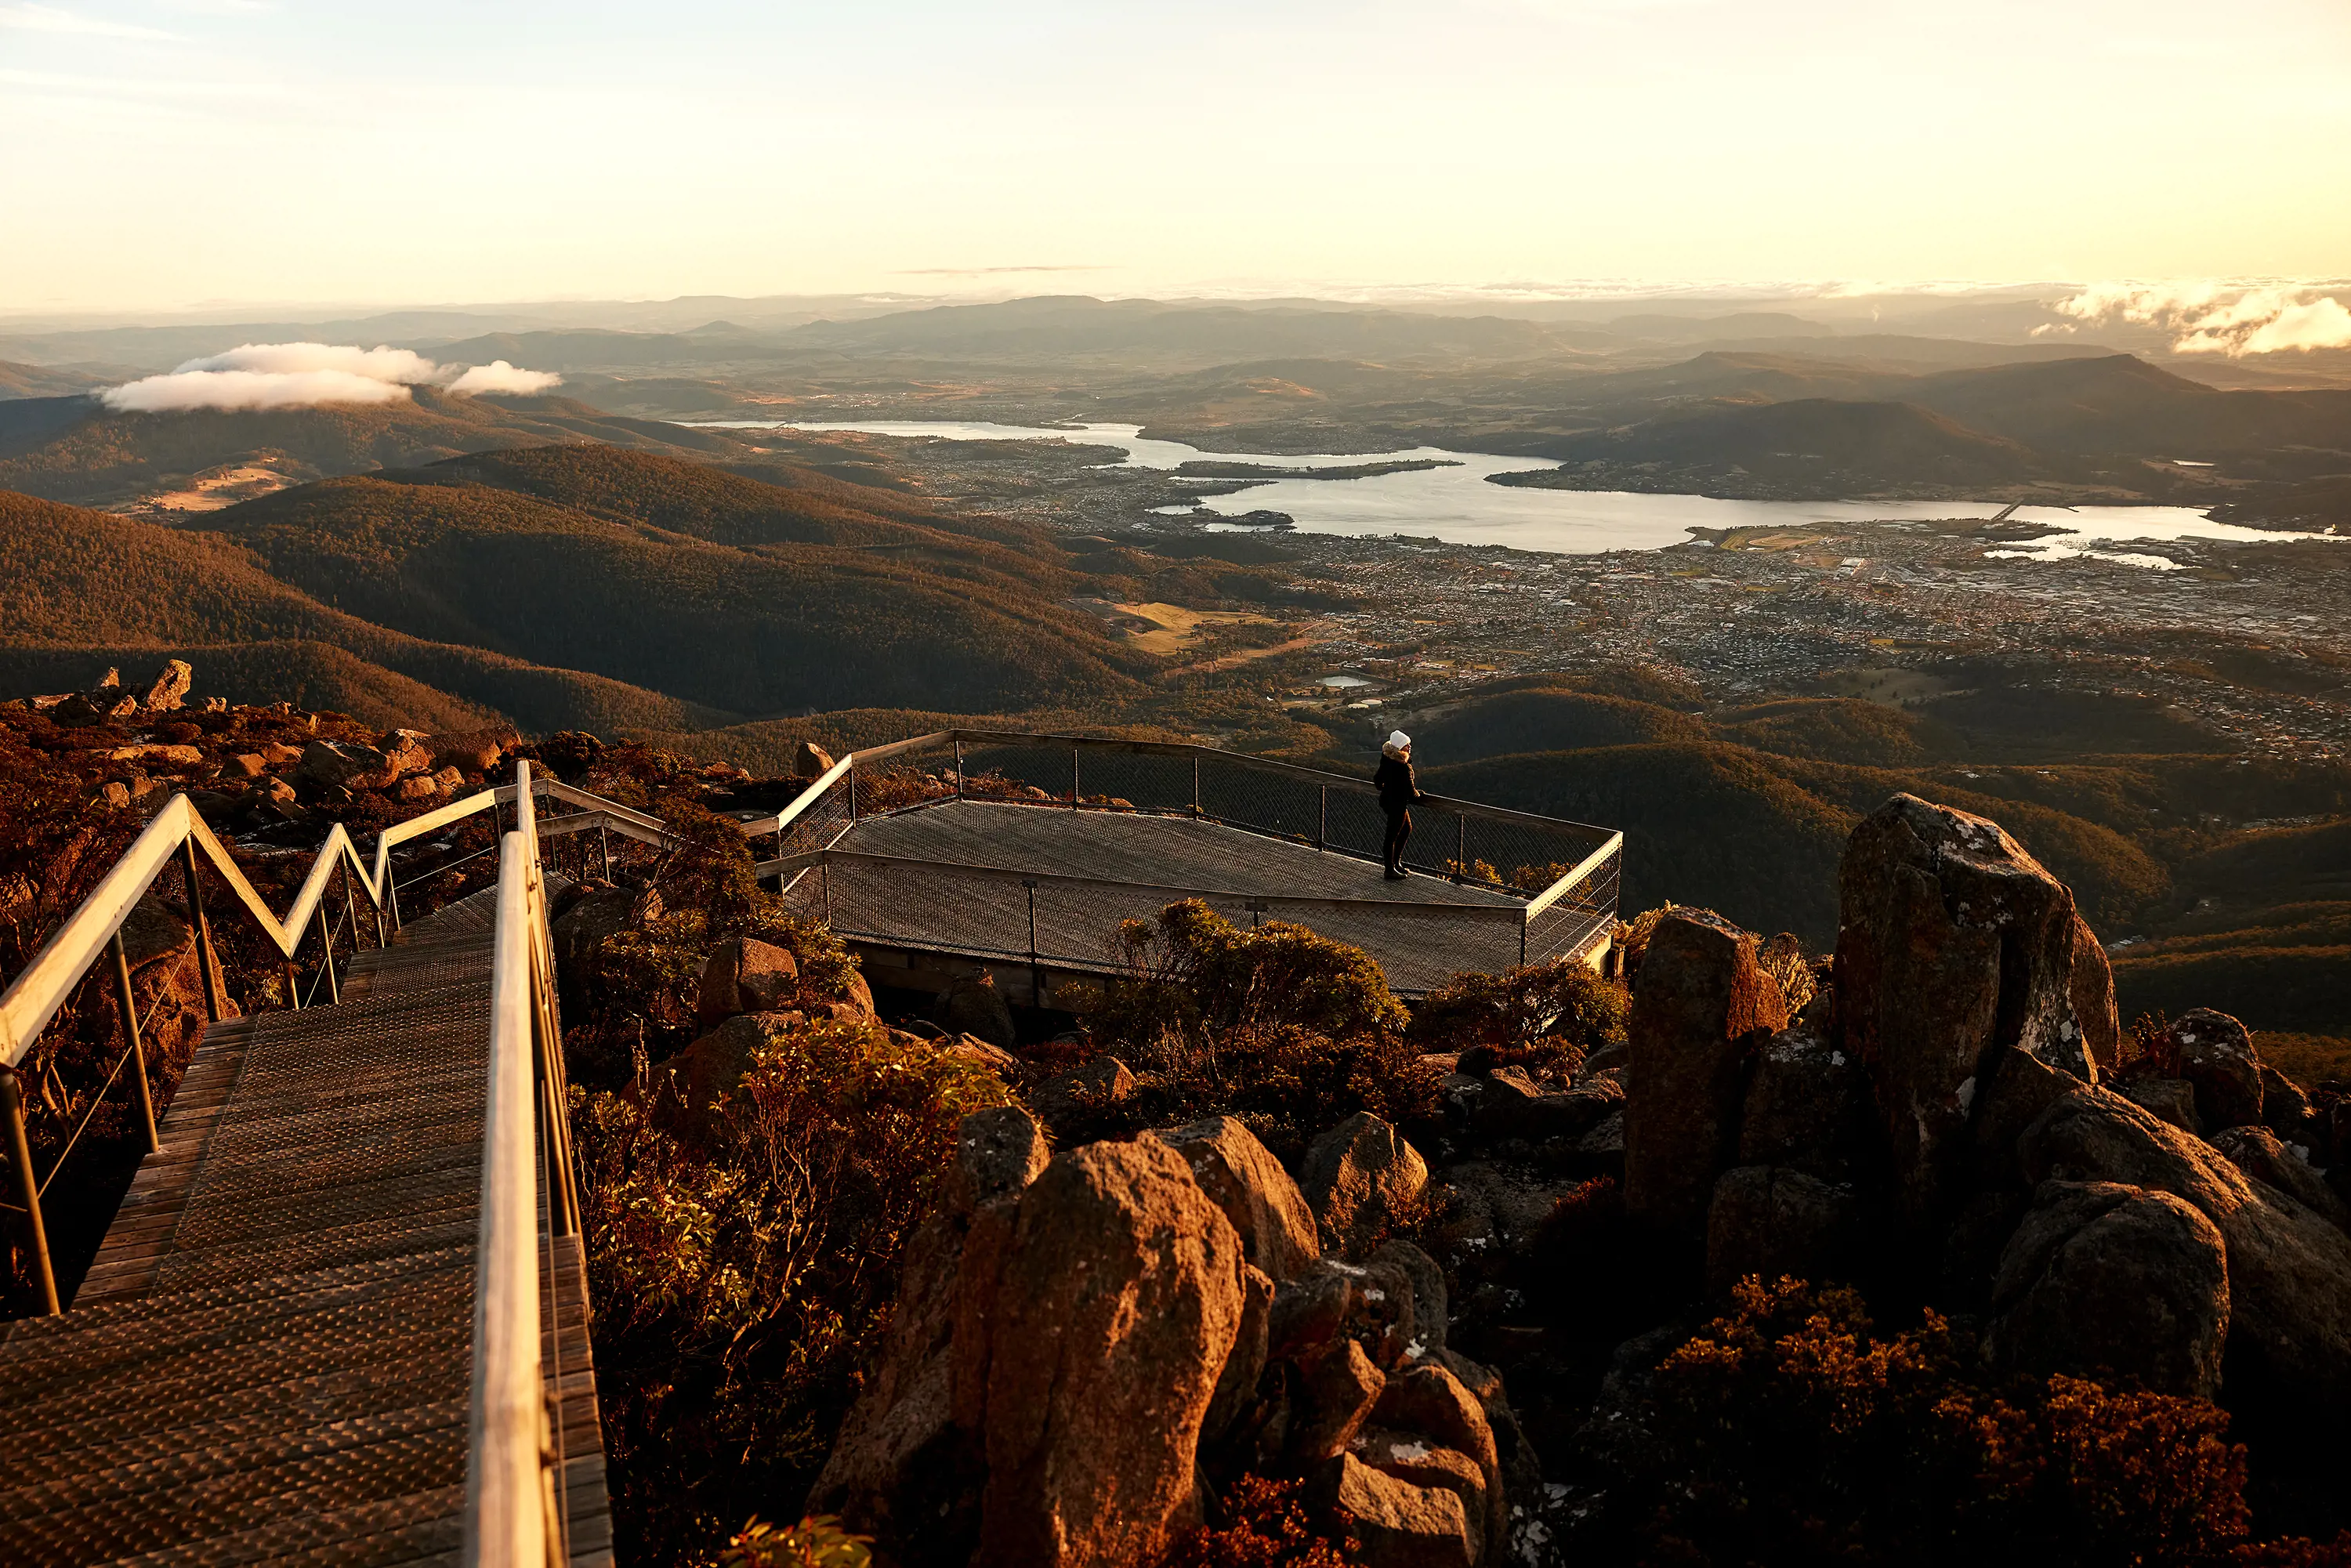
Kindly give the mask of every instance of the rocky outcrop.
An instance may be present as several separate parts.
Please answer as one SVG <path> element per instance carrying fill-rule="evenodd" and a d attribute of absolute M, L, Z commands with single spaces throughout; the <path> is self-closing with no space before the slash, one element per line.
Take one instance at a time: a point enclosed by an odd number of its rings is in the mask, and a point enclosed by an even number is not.
<path fill-rule="evenodd" d="M 841 1513 L 855 1527 L 887 1541 L 909 1564 L 960 1564 L 967 1560 L 980 1523 L 978 1492 L 987 1474 L 982 1442 L 996 1281 L 1013 1230 L 1019 1197 L 1048 1164 L 1044 1132 L 1026 1112 L 1010 1106 L 965 1118 L 945 1188 L 946 1209 L 918 1228 L 906 1247 L 896 1304 L 880 1355 L 810 1493 L 810 1507 Z"/>
<path fill-rule="evenodd" d="M 800 741 L 795 751 L 792 766 L 793 776 L 799 779 L 812 779 L 820 777 L 835 766 L 835 760 L 826 749 L 810 741 Z"/>
<path fill-rule="evenodd" d="M 519 735 L 508 727 L 487 727 L 424 737 L 434 768 L 455 768 L 462 774 L 486 775 L 499 767 L 507 752 L 519 743 Z"/>
<path fill-rule="evenodd" d="M 1153 1143 L 1093 1145 L 1057 1157 L 1021 1197 L 1017 1226 L 999 1276 L 991 1329 L 985 1443 L 987 1471 L 977 1564 L 1121 1564 L 1147 1559 L 1175 1529 L 1197 1520 L 1194 1455 L 1218 1375 L 1240 1332 L 1243 1300 L 1239 1239 L 1173 1150 Z"/>
<path fill-rule="evenodd" d="M 1716 1184 L 1708 1216 L 1706 1269 L 1708 1292 L 1719 1294 L 1750 1273 L 1771 1281 L 1785 1274 L 1808 1279 L 1843 1277 L 1861 1234 L 1861 1203 L 1852 1186 L 1830 1183 L 1799 1169 L 1753 1165 L 1726 1171 Z"/>
<path fill-rule="evenodd" d="M 2266 1127 L 2239 1126 L 2214 1134 L 2210 1140 L 2215 1148 L 2251 1178 L 2283 1193 L 2340 1228 L 2351 1231 L 2351 1209 L 2321 1173 Z"/>
<path fill-rule="evenodd" d="M 2249 1030 L 2235 1018 L 2210 1009 L 2195 1009 L 2170 1022 L 2168 1043 L 2178 1058 L 2179 1078 L 2194 1087 L 2196 1109 L 2202 1130 L 2210 1133 L 2261 1123 L 2263 1095 L 2261 1064 Z"/>
<path fill-rule="evenodd" d="M 1470 1568 L 1481 1560 L 1484 1543 L 1480 1522 L 1456 1489 L 1440 1484 L 1423 1485 L 1388 1473 L 1349 1452 L 1335 1457 L 1312 1478 L 1310 1496 L 1321 1508 L 1343 1511 L 1352 1519 L 1365 1568 Z M 1425 1463 L 1429 1456 L 1425 1445 L 1390 1438 L 1375 1450 L 1384 1458 L 1403 1454 L 1405 1463 Z"/>
<path fill-rule="evenodd" d="M 1800 1021 L 1771 1037 L 1756 1054 L 1740 1122 L 1738 1159 L 1744 1166 L 1775 1166 L 1805 1172 L 1830 1182 L 1844 1180 L 1863 1156 L 1872 1123 L 1869 1082 L 1857 1057 L 1817 1024 Z"/>
<path fill-rule="evenodd" d="M 1427 1167 L 1421 1155 L 1388 1123 L 1367 1112 L 1360 1112 L 1326 1132 L 1311 1145 L 1301 1165 L 1299 1184 L 1326 1244 L 1349 1259 L 1361 1256 L 1414 1207 L 1427 1182 Z"/>
<path fill-rule="evenodd" d="M 1332 1506 L 1344 1495 L 1376 1501 L 1374 1561 L 1489 1563 L 1507 1527 L 1509 1477 L 1534 1468 L 1496 1374 L 1445 1349 L 1446 1283 L 1436 1262 L 1409 1243 L 1389 1242 L 1359 1264 L 1312 1256 L 1304 1203 L 1276 1163 L 1238 1124 L 1220 1118 L 1126 1143 L 1090 1144 L 1044 1162 L 1042 1128 L 1012 1108 L 966 1119 L 941 1215 L 920 1228 L 909 1248 L 899 1304 L 878 1369 L 846 1424 L 809 1503 L 875 1535 L 894 1562 L 1105 1564 L 1148 1562 L 1198 1514 L 1199 1460 L 1308 1479 L 1310 1499 Z M 1292 1270 L 1277 1283 L 1251 1257 Z"/>
<path fill-rule="evenodd" d="M 1845 1048 L 1857 1052 L 1869 1072 L 1904 1213 L 1917 1226 L 1938 1218 L 1961 1197 L 1970 1110 L 1991 1051 L 2011 1047 L 2089 1083 L 2097 1080 L 2094 1043 L 2119 1033 L 2112 1017 L 2111 985 L 2074 972 L 2095 945 L 2085 942 L 2072 894 L 1992 821 L 1898 794 L 1855 830 L 1840 874 L 1841 925 L 1834 967 L 1837 1015 Z"/>
<path fill-rule="evenodd" d="M 2339 1408 L 2351 1396 L 2351 1239 L 2319 1215 L 2274 1188 L 2248 1177 L 2218 1151 L 2116 1094 L 2087 1086 L 2053 1103 L 2026 1132 L 2019 1146 L 2020 1160 L 2029 1179 L 2119 1184 L 2182 1197 L 2215 1227 L 2225 1245 L 2231 1308 L 2227 1351 L 2231 1378 L 2241 1365 L 2278 1398 L 2314 1409 Z"/>
<path fill-rule="evenodd" d="M 2194 1085 L 2181 1079 L 2141 1078 L 2116 1084 L 2117 1092 L 2155 1116 L 2192 1134 L 2201 1130 Z"/>
<path fill-rule="evenodd" d="M 664 1063 L 686 1107 L 698 1113 L 713 1110 L 732 1098 L 776 1030 L 799 1027 L 805 1020 L 800 1013 L 786 1012 L 765 1014 L 744 1014 L 727 1018 Z"/>
<path fill-rule="evenodd" d="M 339 789 L 354 792 L 386 788 L 401 775 L 393 760 L 377 748 L 356 742 L 323 740 L 310 741 L 295 768 L 294 783 L 306 793 Z"/>
<path fill-rule="evenodd" d="M 1223 1211 L 1239 1237 L 1246 1260 L 1277 1283 L 1293 1277 L 1322 1253 L 1316 1222 L 1296 1184 L 1280 1163 L 1238 1119 L 1221 1116 L 1154 1134 L 1186 1159 L 1196 1184 Z"/>
<path fill-rule="evenodd" d="M 185 661 L 174 659 L 166 662 L 150 685 L 141 706 L 150 712 L 159 714 L 181 708 L 193 685 L 193 674 L 192 666 Z"/>
<path fill-rule="evenodd" d="M 1635 1218 L 1664 1228 L 1696 1231 L 1704 1225 L 1716 1178 L 1736 1160 L 1749 1061 L 1765 1039 L 1789 1023 L 1780 985 L 1758 967 L 1756 936 L 1706 911 L 1675 910 L 1656 924 L 1638 976 L 1626 1032 L 1630 1053 L 1624 1128 L 1625 1207 Z"/>
<path fill-rule="evenodd" d="M 2045 1182 L 2000 1260 L 1984 1352 L 1995 1368 L 2006 1373 L 2131 1378 L 2158 1392 L 2204 1398 L 2217 1396 L 2231 1314 L 2226 1243 L 2211 1221 L 2182 1197 L 2116 1183 Z"/>
<path fill-rule="evenodd" d="M 575 989 L 584 984 L 589 972 L 606 939 L 659 917 L 664 908 L 658 894 L 621 887 L 602 887 L 586 893 L 551 924 L 550 933 L 559 975 L 567 988 Z"/>
<path fill-rule="evenodd" d="M 984 972 L 977 975 L 957 977 L 941 998 L 935 1015 L 938 1023 L 950 1032 L 969 1034 L 1008 1050 L 1018 1042 L 1010 1009 L 990 974 Z"/>
<path fill-rule="evenodd" d="M 735 938 L 716 945 L 705 958 L 697 991 L 696 1025 L 705 1030 L 714 1029 L 735 1014 L 772 1010 L 787 1004 L 798 987 L 799 967 L 790 951 L 755 938 Z"/>

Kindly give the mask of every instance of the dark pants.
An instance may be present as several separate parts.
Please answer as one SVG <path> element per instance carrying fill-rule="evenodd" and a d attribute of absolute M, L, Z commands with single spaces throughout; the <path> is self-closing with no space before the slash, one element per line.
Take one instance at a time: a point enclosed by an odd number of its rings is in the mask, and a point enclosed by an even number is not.
<path fill-rule="evenodd" d="M 1386 809 L 1387 825 L 1384 846 L 1384 858 L 1387 868 L 1392 871 L 1402 870 L 1405 849 L 1413 831 L 1408 807 L 1396 807 Z"/>

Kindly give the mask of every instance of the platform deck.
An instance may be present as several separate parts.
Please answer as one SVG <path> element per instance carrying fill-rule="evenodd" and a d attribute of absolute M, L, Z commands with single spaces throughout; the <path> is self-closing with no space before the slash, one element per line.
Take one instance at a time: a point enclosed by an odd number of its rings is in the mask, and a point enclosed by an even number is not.
<path fill-rule="evenodd" d="M 1051 968 L 1108 972 L 1118 963 L 1117 933 L 1122 921 L 1149 916 L 1174 899 L 1191 894 L 1240 925 L 1272 919 L 1292 921 L 1372 953 L 1400 994 L 1421 995 L 1458 971 L 1500 969 L 1520 962 L 1522 900 L 1511 893 L 1420 873 L 1392 883 L 1374 862 L 1228 825 L 1175 816 L 958 800 L 860 821 L 833 846 L 844 858 L 792 883 L 792 902 L 852 941 L 974 958 L 1026 961 L 1030 952 L 1029 899 L 1035 895 L 1037 959 Z M 967 867 L 1043 878 L 1037 888 Z M 1588 944 L 1593 932 L 1578 929 L 1570 946 Z"/>

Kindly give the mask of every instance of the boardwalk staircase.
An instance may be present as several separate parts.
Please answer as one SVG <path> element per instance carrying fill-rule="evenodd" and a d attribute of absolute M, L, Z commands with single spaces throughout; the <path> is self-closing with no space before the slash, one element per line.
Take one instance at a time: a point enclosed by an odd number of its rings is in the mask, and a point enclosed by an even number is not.
<path fill-rule="evenodd" d="M 0 1563 L 588 1563 L 611 1561 L 611 1535 L 553 992 L 534 788 L 525 763 L 517 785 L 444 809 L 421 833 L 472 810 L 514 806 L 495 884 L 406 925 L 383 946 L 350 956 L 332 1004 L 217 1020 L 207 1031 L 70 1309 L 7 1324 L 0 1360 Z M 185 800 L 173 802 L 5 995 L 13 1062 L 114 936 L 157 869 L 203 850 L 250 908 L 260 904 Z M 4 1079 L 21 1210 L 28 1210 L 54 1302 L 13 1069 Z M 320 862 L 340 850 L 370 899 L 394 913 L 387 844 L 368 869 L 337 831 Z M 318 873 L 287 922 L 265 925 L 291 959 L 325 900 Z M 658 823 L 598 803 L 596 825 L 658 840 Z M 198 899 L 199 946 L 215 1008 L 208 930 Z M 130 1058 L 140 1055 L 136 1011 L 124 984 Z"/>

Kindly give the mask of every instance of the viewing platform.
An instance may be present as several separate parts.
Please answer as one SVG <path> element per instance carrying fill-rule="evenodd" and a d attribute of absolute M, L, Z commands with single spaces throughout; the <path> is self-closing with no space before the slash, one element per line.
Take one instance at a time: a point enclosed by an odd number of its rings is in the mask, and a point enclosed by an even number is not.
<path fill-rule="evenodd" d="M 1012 998 L 1048 1006 L 1057 976 L 1117 974 L 1123 967 L 1119 928 L 1181 899 L 1197 899 L 1238 925 L 1287 920 L 1370 953 L 1399 996 L 1423 996 L 1459 971 L 1492 972 L 1566 956 L 1600 966 L 1616 918 L 1623 836 L 1597 827 L 1432 796 L 1415 807 L 1405 881 L 1386 880 L 1379 855 L 1385 821 L 1368 781 L 1200 747 L 957 729 L 855 753 L 839 763 L 778 819 L 784 852 L 762 864 L 798 914 L 822 920 L 860 952 L 873 981 L 939 990 L 956 974 L 986 967 Z"/>

